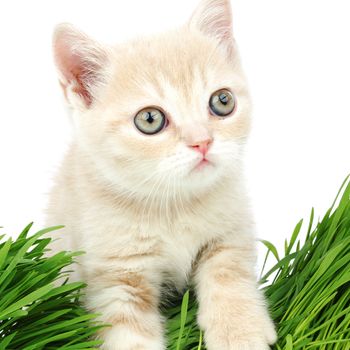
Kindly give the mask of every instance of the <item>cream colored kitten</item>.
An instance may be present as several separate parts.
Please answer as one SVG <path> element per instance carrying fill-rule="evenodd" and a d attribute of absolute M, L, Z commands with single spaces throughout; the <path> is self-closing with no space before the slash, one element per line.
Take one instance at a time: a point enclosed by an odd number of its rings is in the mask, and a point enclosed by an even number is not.
<path fill-rule="evenodd" d="M 104 341 L 103 350 L 165 350 L 163 322 L 158 310 L 163 285 L 171 284 L 181 291 L 193 277 L 199 304 L 198 323 L 204 331 L 207 350 L 265 350 L 277 339 L 262 295 L 257 289 L 255 270 L 256 252 L 253 221 L 242 176 L 242 156 L 250 125 L 250 103 L 246 81 L 241 69 L 236 45 L 232 36 L 230 0 L 203 0 L 189 22 L 178 30 L 112 47 L 100 45 L 69 25 L 59 25 L 54 36 L 55 58 L 65 96 L 71 109 L 75 134 L 73 142 L 60 170 L 50 200 L 48 224 L 66 224 L 56 249 L 83 250 L 87 253 L 79 259 L 76 275 L 87 282 L 86 308 L 102 314 L 102 320 L 113 325 L 100 334 Z"/>

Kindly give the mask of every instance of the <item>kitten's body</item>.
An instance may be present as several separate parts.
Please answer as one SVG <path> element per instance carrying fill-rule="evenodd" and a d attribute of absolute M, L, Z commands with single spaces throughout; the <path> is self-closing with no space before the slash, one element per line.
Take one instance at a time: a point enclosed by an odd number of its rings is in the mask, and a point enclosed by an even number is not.
<path fill-rule="evenodd" d="M 242 177 L 242 151 L 249 131 L 250 105 L 245 81 L 231 34 L 231 21 L 228 2 L 224 0 L 207 0 L 202 3 L 188 26 L 165 35 L 112 48 L 103 48 L 70 27 L 60 27 L 55 38 L 56 61 L 61 72 L 61 81 L 67 100 L 73 108 L 75 139 L 64 161 L 51 196 L 48 224 L 65 224 L 57 249 L 83 250 L 87 253 L 80 258 L 77 275 L 88 283 L 86 304 L 89 309 L 102 314 L 102 319 L 114 326 L 102 334 L 106 350 L 165 349 L 162 321 L 158 311 L 162 285 L 173 285 L 181 291 L 193 276 L 200 305 L 198 319 L 204 331 L 208 350 L 262 350 L 275 340 L 275 333 L 261 295 L 256 289 L 254 228 Z M 166 111 L 169 121 L 162 132 L 156 135 L 142 135 L 133 126 L 133 117 L 138 110 L 148 106 L 158 106 Z M 238 103 L 231 118 L 219 118 L 209 115 L 207 103 L 212 92 L 222 88 L 230 88 L 234 93 Z M 204 143 L 208 149 L 203 166 L 198 150 Z"/>
<path fill-rule="evenodd" d="M 50 212 L 55 213 L 50 221 L 64 222 L 67 229 L 58 233 L 66 238 L 56 241 L 57 249 L 84 250 L 95 253 L 80 257 L 82 266 L 75 271 L 80 274 L 79 278 L 86 278 L 89 273 L 95 270 L 100 259 L 103 267 L 116 265 L 117 258 L 130 256 L 137 257 L 137 263 L 145 263 L 145 268 L 156 269 L 163 278 L 169 278 L 180 291 L 186 285 L 192 272 L 192 266 L 201 250 L 209 244 L 236 232 L 245 239 L 244 245 L 254 245 L 252 216 L 248 207 L 241 179 L 237 178 L 233 181 L 217 184 L 210 194 L 206 193 L 192 199 L 173 200 L 174 195 L 169 192 L 145 209 L 142 201 L 138 202 L 127 194 L 109 191 L 88 163 L 85 154 L 81 155 L 76 145 L 72 145 L 61 169 L 56 186 L 52 193 Z M 131 259 L 121 259 L 121 267 L 132 268 L 136 262 Z"/>

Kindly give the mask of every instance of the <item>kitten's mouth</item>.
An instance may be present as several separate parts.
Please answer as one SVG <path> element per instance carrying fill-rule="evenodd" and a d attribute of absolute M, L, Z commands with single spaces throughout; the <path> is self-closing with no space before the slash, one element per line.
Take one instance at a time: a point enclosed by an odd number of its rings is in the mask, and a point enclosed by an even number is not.
<path fill-rule="evenodd" d="M 193 171 L 199 171 L 203 169 L 203 168 L 207 168 L 209 166 L 213 164 L 208 160 L 205 158 L 204 158 L 194 167 Z"/>

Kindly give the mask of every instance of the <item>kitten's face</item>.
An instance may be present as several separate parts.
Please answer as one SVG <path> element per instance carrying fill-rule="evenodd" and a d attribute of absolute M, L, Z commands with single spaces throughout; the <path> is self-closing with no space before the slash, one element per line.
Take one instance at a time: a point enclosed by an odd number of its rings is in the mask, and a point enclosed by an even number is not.
<path fill-rule="evenodd" d="M 147 196 L 151 193 L 167 198 L 174 197 L 180 192 L 191 194 L 208 191 L 213 185 L 223 183 L 239 171 L 242 147 L 249 130 L 250 102 L 233 39 L 229 36 L 221 40 L 210 35 L 193 22 L 198 21 L 195 14 L 192 23 L 176 31 L 148 39 L 138 40 L 106 50 L 103 54 L 104 65 L 99 66 L 94 60 L 96 72 L 86 71 L 81 76 L 89 79 L 84 86 L 74 85 L 70 91 L 68 84 L 64 86 L 69 99 L 76 105 L 75 117 L 79 142 L 91 156 L 100 173 L 113 184 L 137 195 Z"/>

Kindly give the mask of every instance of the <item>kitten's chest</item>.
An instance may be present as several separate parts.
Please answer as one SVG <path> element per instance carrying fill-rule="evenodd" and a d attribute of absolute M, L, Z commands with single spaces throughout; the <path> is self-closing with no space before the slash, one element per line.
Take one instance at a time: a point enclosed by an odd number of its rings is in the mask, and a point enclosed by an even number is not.
<path fill-rule="evenodd" d="M 203 223 L 202 225 L 196 225 L 178 224 L 174 226 L 162 235 L 163 249 L 163 255 L 164 261 L 163 265 L 165 276 L 165 278 L 170 280 L 175 284 L 178 289 L 184 288 L 188 282 L 192 272 L 194 262 L 195 262 L 199 252 L 208 242 L 217 238 L 220 236 L 219 230 L 212 227 L 209 227 Z"/>

